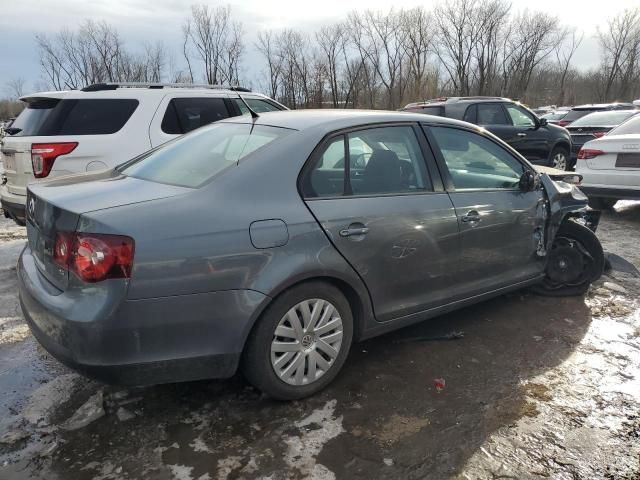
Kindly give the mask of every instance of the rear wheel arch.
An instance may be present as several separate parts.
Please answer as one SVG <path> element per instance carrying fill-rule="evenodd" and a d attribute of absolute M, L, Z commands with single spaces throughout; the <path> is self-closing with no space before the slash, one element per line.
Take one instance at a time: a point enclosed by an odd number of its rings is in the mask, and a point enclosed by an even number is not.
<path fill-rule="evenodd" d="M 551 156 L 552 152 L 556 149 L 561 148 L 565 150 L 568 155 L 570 155 L 570 144 L 567 140 L 563 139 L 560 139 L 553 144 L 549 152 L 549 156 Z"/>
<path fill-rule="evenodd" d="M 335 287 L 346 297 L 352 311 L 354 325 L 353 340 L 357 341 L 361 338 L 366 326 L 366 318 L 373 318 L 373 312 L 370 300 L 367 291 L 358 293 L 358 288 L 353 285 L 348 281 L 335 275 L 309 275 L 281 285 L 269 293 L 268 300 L 261 305 L 259 310 L 255 312 L 243 336 L 243 349 L 245 348 L 247 340 L 266 310 L 282 295 L 286 292 L 303 284 L 317 282 L 323 282 L 331 285 Z M 366 298 L 362 297 L 366 293 Z"/>

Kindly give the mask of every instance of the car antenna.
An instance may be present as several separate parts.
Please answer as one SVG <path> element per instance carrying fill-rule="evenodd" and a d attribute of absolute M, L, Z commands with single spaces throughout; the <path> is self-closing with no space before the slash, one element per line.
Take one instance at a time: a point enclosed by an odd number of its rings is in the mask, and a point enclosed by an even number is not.
<path fill-rule="evenodd" d="M 238 96 L 243 103 L 249 111 L 253 120 L 252 120 L 255 124 L 255 120 L 259 118 L 259 115 L 253 110 L 239 92 L 238 95 Z"/>

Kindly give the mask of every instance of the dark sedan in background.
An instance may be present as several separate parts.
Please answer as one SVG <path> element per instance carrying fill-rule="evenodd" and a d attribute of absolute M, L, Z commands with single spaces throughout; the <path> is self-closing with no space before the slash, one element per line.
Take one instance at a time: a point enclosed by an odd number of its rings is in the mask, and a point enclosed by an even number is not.
<path fill-rule="evenodd" d="M 608 103 L 606 104 L 589 104 L 573 107 L 562 119 L 557 122 L 558 125 L 564 127 L 570 125 L 578 119 L 595 112 L 618 110 L 627 110 L 636 108 L 632 103 Z"/>
<path fill-rule="evenodd" d="M 640 111 L 635 109 L 629 110 L 614 110 L 597 112 L 591 113 L 576 120 L 566 127 L 571 134 L 572 144 L 571 158 L 572 166 L 575 165 L 578 153 L 584 144 L 589 141 L 599 138 L 605 135 L 611 130 L 624 122 L 633 116 L 637 115 Z"/>

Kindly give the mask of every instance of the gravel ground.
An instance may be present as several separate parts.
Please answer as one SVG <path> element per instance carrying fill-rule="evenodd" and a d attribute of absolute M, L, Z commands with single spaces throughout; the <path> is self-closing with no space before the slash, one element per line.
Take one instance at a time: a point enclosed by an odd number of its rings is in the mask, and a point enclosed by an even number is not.
<path fill-rule="evenodd" d="M 0 218 L 0 479 L 82 479 L 112 480 L 144 478 L 190 480 L 239 479 L 323 479 L 422 478 L 494 479 L 499 478 L 640 479 L 640 309 L 638 304 L 640 281 L 629 264 L 615 257 L 614 269 L 583 298 L 548 299 L 519 291 L 355 346 L 342 374 L 325 392 L 301 402 L 281 403 L 265 399 L 238 377 L 225 381 L 205 381 L 126 390 L 95 383 L 65 369 L 38 347 L 24 324 L 18 305 L 14 264 L 25 239 L 25 231 Z M 639 267 L 640 202 L 620 202 L 615 212 L 604 214 L 598 234 L 606 250 Z M 464 331 L 463 338 L 447 341 L 411 341 L 416 336 L 436 337 Z"/>

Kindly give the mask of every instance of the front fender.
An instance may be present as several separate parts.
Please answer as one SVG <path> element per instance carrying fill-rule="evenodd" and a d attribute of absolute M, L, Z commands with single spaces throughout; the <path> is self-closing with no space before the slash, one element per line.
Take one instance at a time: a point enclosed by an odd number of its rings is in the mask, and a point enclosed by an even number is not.
<path fill-rule="evenodd" d="M 585 224 L 594 231 L 597 225 L 598 215 L 587 211 L 588 198 L 585 194 L 581 192 L 577 186 L 560 180 L 554 181 L 547 173 L 541 173 L 540 179 L 547 198 L 547 208 L 548 216 L 545 231 L 545 247 L 547 251 L 550 248 L 557 232 L 564 220 L 569 217 L 582 218 Z"/>

